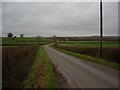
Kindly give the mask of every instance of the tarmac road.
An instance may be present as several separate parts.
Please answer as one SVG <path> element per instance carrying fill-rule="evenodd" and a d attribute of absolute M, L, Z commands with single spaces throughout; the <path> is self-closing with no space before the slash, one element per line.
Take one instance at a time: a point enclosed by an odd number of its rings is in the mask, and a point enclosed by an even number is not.
<path fill-rule="evenodd" d="M 55 65 L 58 71 L 61 72 L 66 79 L 68 83 L 70 86 L 70 88 L 118 88 L 118 71 L 99 64 L 94 63 L 83 60 L 80 59 L 63 53 L 54 49 L 50 48 L 49 45 L 46 45 L 44 46 L 47 53 L 49 57 L 52 61 L 54 65 Z"/>

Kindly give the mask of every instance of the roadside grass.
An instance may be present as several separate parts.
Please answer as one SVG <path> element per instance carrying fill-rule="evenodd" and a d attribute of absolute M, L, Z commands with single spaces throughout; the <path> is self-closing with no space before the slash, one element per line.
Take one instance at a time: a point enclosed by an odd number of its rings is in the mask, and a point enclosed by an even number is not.
<path fill-rule="evenodd" d="M 38 87 L 43 88 L 57 88 L 58 86 L 57 84 L 55 75 L 53 71 L 53 68 L 49 59 L 45 51 L 43 46 L 40 46 L 40 47 L 35 58 L 34 63 L 32 67 L 28 77 L 24 82 L 24 87 L 27 88 L 34 88 L 34 85 L 37 89 Z M 40 85 L 37 85 L 38 84 Z"/>
<path fill-rule="evenodd" d="M 113 62 L 105 60 L 106 59 L 95 58 L 91 56 L 80 54 L 72 52 L 58 48 L 57 48 L 52 45 L 53 46 L 49 46 L 52 48 L 67 54 L 70 55 L 71 55 L 84 60 L 93 62 L 104 65 L 105 66 L 107 66 L 115 69 L 120 70 L 120 64 Z"/>

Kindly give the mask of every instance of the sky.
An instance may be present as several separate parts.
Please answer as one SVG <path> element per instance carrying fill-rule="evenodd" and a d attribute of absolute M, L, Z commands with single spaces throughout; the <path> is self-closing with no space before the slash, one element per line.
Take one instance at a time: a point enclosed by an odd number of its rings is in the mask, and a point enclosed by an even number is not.
<path fill-rule="evenodd" d="M 24 36 L 29 37 L 35 37 L 39 35 L 39 36 L 48 37 L 54 35 L 52 34 L 59 36 L 94 36 L 99 35 L 100 30 L 99 29 L 99 3 L 97 2 L 2 2 L 2 36 L 7 36 L 8 33 L 11 32 L 15 35 L 18 36 L 21 34 L 24 34 Z M 104 2 L 103 5 L 103 17 L 104 29 L 103 35 L 106 36 L 117 36 L 118 34 L 118 3 L 116 2 Z"/>

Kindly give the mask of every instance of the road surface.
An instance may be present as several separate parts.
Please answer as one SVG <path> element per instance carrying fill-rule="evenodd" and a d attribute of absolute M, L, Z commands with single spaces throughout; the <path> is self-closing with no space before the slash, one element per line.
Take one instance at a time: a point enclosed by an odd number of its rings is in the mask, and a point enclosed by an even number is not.
<path fill-rule="evenodd" d="M 110 68 L 106 67 L 105 66 L 94 63 L 79 59 L 75 57 L 68 55 L 56 50 L 49 47 L 49 45 L 45 45 L 45 49 L 49 57 L 55 65 L 58 71 L 61 72 L 66 79 L 68 83 L 70 86 L 70 88 L 118 88 L 118 71 Z"/>

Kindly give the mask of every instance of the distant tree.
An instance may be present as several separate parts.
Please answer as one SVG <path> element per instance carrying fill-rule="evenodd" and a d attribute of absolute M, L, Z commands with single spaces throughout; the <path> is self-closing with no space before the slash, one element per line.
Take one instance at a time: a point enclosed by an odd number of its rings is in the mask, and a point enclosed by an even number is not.
<path fill-rule="evenodd" d="M 13 34 L 11 32 L 6 35 L 10 38 L 14 37 L 13 36 Z"/>
<path fill-rule="evenodd" d="M 20 37 L 23 37 L 24 35 L 25 34 L 20 34 Z"/>
<path fill-rule="evenodd" d="M 14 40 L 16 40 L 14 39 L 18 37 L 15 36 L 11 39 Z"/>
<path fill-rule="evenodd" d="M 41 36 L 37 36 L 36 38 L 39 43 L 42 39 L 42 37 Z"/>
<path fill-rule="evenodd" d="M 14 38 L 17 38 L 15 35 Z"/>
<path fill-rule="evenodd" d="M 55 35 L 53 35 L 53 40 L 55 45 L 56 45 L 60 42 L 60 38 Z"/>

